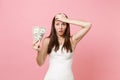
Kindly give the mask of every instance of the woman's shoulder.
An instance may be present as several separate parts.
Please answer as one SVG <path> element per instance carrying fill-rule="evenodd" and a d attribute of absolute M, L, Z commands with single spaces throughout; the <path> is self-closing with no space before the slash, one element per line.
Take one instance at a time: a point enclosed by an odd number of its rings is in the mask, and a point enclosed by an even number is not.
<path fill-rule="evenodd" d="M 43 40 L 44 43 L 48 44 L 50 40 L 50 38 L 49 37 L 45 37 Z"/>
<path fill-rule="evenodd" d="M 51 39 L 49 37 L 45 37 L 44 40 L 49 41 Z"/>

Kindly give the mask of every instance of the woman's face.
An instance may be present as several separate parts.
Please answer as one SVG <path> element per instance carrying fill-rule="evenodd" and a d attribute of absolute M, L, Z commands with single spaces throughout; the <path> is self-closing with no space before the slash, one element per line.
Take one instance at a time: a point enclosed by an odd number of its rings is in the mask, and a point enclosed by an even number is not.
<path fill-rule="evenodd" d="M 66 23 L 61 21 L 55 20 L 55 28 L 58 36 L 63 36 L 67 26 Z"/>
<path fill-rule="evenodd" d="M 66 23 L 58 20 L 55 20 L 55 24 L 54 25 L 58 36 L 63 36 L 66 29 L 67 25 Z M 60 15 L 56 15 L 56 17 L 62 16 Z"/>

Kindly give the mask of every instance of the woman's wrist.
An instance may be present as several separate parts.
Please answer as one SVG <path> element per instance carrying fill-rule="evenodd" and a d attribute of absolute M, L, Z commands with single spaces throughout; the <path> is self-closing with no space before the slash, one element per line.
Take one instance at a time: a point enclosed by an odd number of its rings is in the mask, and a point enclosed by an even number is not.
<path fill-rule="evenodd" d="M 72 19 L 67 18 L 67 19 L 64 20 L 64 22 L 71 24 L 72 23 Z"/>

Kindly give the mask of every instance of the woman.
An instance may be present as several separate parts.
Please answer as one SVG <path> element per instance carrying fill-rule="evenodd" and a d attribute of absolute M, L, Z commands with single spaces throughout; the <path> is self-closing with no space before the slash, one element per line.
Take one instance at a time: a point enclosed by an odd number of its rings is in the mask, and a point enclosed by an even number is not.
<path fill-rule="evenodd" d="M 90 29 L 91 27 L 91 23 L 85 21 L 69 19 L 66 15 L 62 13 L 59 13 L 55 15 L 52 22 L 51 31 L 50 35 L 44 39 L 42 44 L 41 47 L 36 43 L 38 42 L 33 43 L 33 47 L 36 51 L 37 50 L 38 54 L 37 55 L 36 60 L 38 64 L 38 65 L 42 66 L 44 63 L 47 56 L 48 54 L 50 58 L 50 63 L 49 68 L 45 76 L 44 80 L 74 80 L 74 77 L 72 71 L 72 56 L 74 55 L 74 51 L 77 44 Z M 72 24 L 82 27 L 82 29 L 81 29 L 76 33 L 72 35 L 70 35 L 70 25 L 68 24 Z M 37 48 L 36 47 L 37 45 Z"/>

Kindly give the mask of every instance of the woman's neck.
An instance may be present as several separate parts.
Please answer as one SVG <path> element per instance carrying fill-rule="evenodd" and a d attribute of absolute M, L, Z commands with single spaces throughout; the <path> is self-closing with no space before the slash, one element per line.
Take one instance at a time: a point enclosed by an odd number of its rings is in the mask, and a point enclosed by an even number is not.
<path fill-rule="evenodd" d="M 60 45 L 63 45 L 64 44 L 64 40 L 65 38 L 61 36 L 58 36 L 58 41 Z"/>
<path fill-rule="evenodd" d="M 62 36 L 58 36 L 60 35 L 56 36 L 59 38 L 57 39 L 64 39 L 64 37 Z"/>

